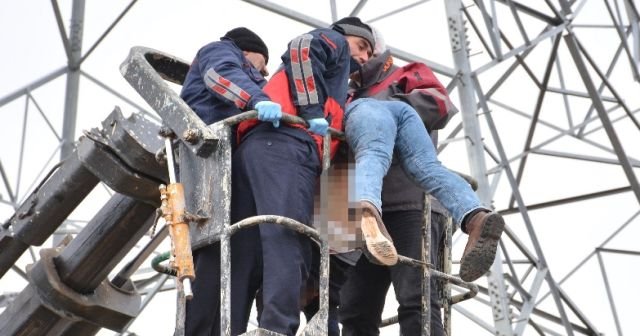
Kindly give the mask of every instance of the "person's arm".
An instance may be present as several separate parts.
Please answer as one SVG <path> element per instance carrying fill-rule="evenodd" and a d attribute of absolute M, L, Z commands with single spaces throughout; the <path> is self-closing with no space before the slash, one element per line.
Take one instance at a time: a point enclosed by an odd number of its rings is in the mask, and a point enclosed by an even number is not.
<path fill-rule="evenodd" d="M 342 35 L 330 29 L 318 29 L 295 38 L 288 44 L 288 52 L 284 54 L 282 58 L 288 78 L 294 104 L 298 107 L 299 116 L 307 120 L 325 117 L 323 108 L 329 90 L 325 75 L 331 71 L 336 71 L 341 62 L 350 61 L 348 44 Z M 347 77 L 343 82 L 345 94 L 347 89 Z M 344 67 L 351 67 L 348 62 Z"/>
<path fill-rule="evenodd" d="M 429 131 L 441 129 L 445 127 L 451 117 L 458 111 L 451 101 L 446 90 L 430 69 L 422 63 L 413 63 L 406 70 L 402 77 L 398 80 L 398 86 L 402 89 L 392 97 L 404 101 L 412 106 L 418 113 Z"/>
<path fill-rule="evenodd" d="M 255 109 L 255 105 L 259 102 L 264 101 L 268 101 L 269 97 L 263 92 L 260 85 L 255 82 L 262 83 L 264 86 L 265 81 L 256 69 L 252 69 L 247 73 L 247 67 L 252 67 L 250 63 L 244 58 L 242 52 L 231 46 L 224 43 L 214 43 L 200 50 L 198 57 L 198 64 L 199 70 L 209 90 L 223 101 L 236 106 L 240 110 L 244 111 Z M 255 76 L 253 79 L 249 76 Z"/>

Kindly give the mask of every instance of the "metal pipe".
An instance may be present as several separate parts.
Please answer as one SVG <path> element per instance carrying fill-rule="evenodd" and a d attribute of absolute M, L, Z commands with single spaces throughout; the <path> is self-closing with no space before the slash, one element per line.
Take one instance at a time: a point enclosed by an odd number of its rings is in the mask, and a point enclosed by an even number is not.
<path fill-rule="evenodd" d="M 85 0 L 73 0 L 72 10 L 70 32 L 70 54 L 68 60 L 68 65 L 69 71 L 67 75 L 65 103 L 65 111 L 64 115 L 62 136 L 63 142 L 60 155 L 61 161 L 70 155 L 74 147 L 76 123 L 78 104 L 80 73 L 80 62 L 82 55 L 82 48 L 83 30 L 85 7 Z"/>

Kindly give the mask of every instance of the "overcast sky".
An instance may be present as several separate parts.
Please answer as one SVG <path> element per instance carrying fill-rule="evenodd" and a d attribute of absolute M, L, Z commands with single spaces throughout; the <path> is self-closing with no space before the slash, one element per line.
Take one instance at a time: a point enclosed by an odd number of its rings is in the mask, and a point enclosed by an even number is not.
<path fill-rule="evenodd" d="M 198 1 L 140 0 L 85 61 L 82 70 L 142 106 L 147 106 L 120 74 L 119 67 L 133 45 L 151 47 L 190 61 L 199 47 L 218 38 L 234 26 L 245 26 L 259 33 L 270 48 L 269 70 L 273 73 L 286 44 L 294 36 L 307 31 L 309 27 L 238 0 L 220 1 Z M 0 99 L 65 66 L 66 60 L 50 0 L 21 1 L 3 0 L 0 16 L 0 74 Z M 530 213 L 552 271 L 557 281 L 638 211 L 638 202 L 630 192 L 595 201 L 589 201 Z M 625 177 L 620 167 L 570 162 L 549 158 L 541 161 L 529 160 L 539 176 L 528 179 L 522 187 L 528 204 L 625 185 Z M 388 43 L 449 67 L 453 67 L 443 6 L 432 6 L 432 1 L 400 16 L 380 20 L 375 23 L 385 35 Z M 37 182 L 45 163 L 50 160 L 49 167 L 58 160 L 56 136 L 31 104 L 23 161 L 28 163 L 23 168 L 19 190 L 22 196 Z M 596 259 L 592 258 L 578 276 L 563 288 L 597 326 L 608 334 L 616 334 Z M 628 336 L 636 331 L 634 317 L 640 292 L 636 283 L 638 259 L 632 256 L 605 255 L 623 329 Z M 77 122 L 78 137 L 83 129 L 95 128 L 117 105 L 130 114 L 135 108 L 82 77 Z M 10 179 L 17 179 L 25 100 L 19 99 L 0 108 L 3 121 L 0 125 L 0 138 L 6 139 L 0 149 L 0 158 Z M 141 335 L 172 335 L 174 291 L 157 296 L 130 329 Z M 130 1 L 115 0 L 110 2 L 86 1 L 83 52 L 87 51 Z M 59 135 L 63 117 L 65 78 L 61 76 L 31 94 Z M 290 1 L 280 2 L 326 22 L 332 21 L 328 1 Z M 640 228 L 637 219 L 606 247 L 636 251 Z M 469 170 L 462 140 L 452 144 L 441 158 L 446 165 L 464 172 Z M 537 90 L 526 91 L 529 84 L 512 83 L 502 98 L 519 100 L 530 107 L 537 97 Z M 640 142 L 637 129 L 620 126 L 619 131 L 630 156 L 640 157 L 640 147 L 629 145 Z M 604 56 L 610 48 L 611 36 L 593 32 L 593 38 L 583 42 L 596 54 L 599 45 Z M 552 148 L 612 158 L 613 156 L 564 140 Z M 514 117 L 501 120 L 499 127 L 521 134 L 526 131 L 527 122 Z M 19 290 L 25 283 L 11 274 L 0 280 L 0 291 Z M 361 15 L 365 20 L 375 18 L 389 10 L 371 1 Z M 637 83 L 624 87 L 622 92 L 628 101 L 638 103 Z M 508 224 L 525 238 L 526 232 L 519 216 L 508 216 Z M 64 23 L 68 25 L 71 13 L 71 0 L 59 1 Z M 339 17 L 345 16 L 357 1 L 340 1 Z M 8 218 L 13 210 L 5 204 L 0 204 L 0 221 Z M 74 212 L 74 219 L 91 218 L 91 208 Z M 454 334 L 456 329 L 467 325 L 462 316 L 455 315 Z M 602 8 L 585 6 L 584 11 L 595 18 Z M 503 143 L 508 149 L 522 147 L 522 139 Z M 491 311 L 480 307 L 480 315 L 491 324 Z M 503 194 L 495 201 L 498 208 L 504 207 L 509 198 Z M 486 63 L 486 54 L 472 57 L 475 65 Z M 100 200 L 108 196 L 104 190 L 97 190 L 91 197 Z M 541 127 L 537 136 L 553 134 L 553 129 Z M 425 26 L 418 32 L 400 28 L 411 27 L 418 23 Z M 595 138 L 610 147 L 602 131 Z M 414 1 L 395 1 L 399 8 Z M 391 316 L 395 307 L 390 305 L 384 316 Z M 460 120 L 455 118 L 446 130 L 451 130 Z M 475 39 L 471 49 L 480 50 L 479 42 Z M 459 243 L 453 255 L 460 254 L 463 244 Z M 396 329 L 388 329 L 384 335 L 398 334 Z M 21 260 L 24 265 L 30 261 L 26 253 Z M 478 304 L 468 303 L 467 309 L 477 308 Z M 539 184 L 557 177 L 558 182 Z M 546 114 L 547 121 L 559 116 Z M 439 75 L 445 85 L 450 79 Z M 539 62 L 547 62 L 543 53 Z M 5 200 L 7 191 L 0 190 Z"/>

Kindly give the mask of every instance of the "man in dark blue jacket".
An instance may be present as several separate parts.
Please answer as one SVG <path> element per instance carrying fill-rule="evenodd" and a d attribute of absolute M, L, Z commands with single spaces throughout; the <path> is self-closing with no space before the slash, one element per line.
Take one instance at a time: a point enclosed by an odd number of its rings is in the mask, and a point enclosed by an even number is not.
<path fill-rule="evenodd" d="M 279 110 L 279 106 L 271 101 L 262 89 L 266 83 L 264 76 L 268 75 L 267 64 L 269 57 L 267 46 L 259 36 L 245 27 L 238 27 L 229 31 L 219 40 L 203 46 L 197 53 L 186 76 L 181 93 L 182 98 L 206 124 L 211 124 L 244 111 L 257 109 L 260 117 L 266 119 L 273 110 Z M 186 303 L 185 335 L 202 335 L 219 334 L 220 330 L 219 320 L 220 316 L 220 264 L 219 243 L 193 250 L 196 278 L 193 284 L 194 298 Z M 252 230 L 243 230 L 231 238 L 232 251 L 239 251 L 244 248 L 243 243 L 256 235 Z M 232 316 L 232 326 L 236 328 L 243 325 L 243 314 L 234 308 Z M 242 283 L 232 284 L 233 297 L 241 297 L 246 291 Z M 235 262 L 242 263 L 247 262 L 236 257 L 242 257 L 241 253 L 232 253 Z"/>
<path fill-rule="evenodd" d="M 201 48 L 194 59 L 184 82 L 181 97 L 207 125 L 237 114 L 242 111 L 253 110 L 258 102 L 271 100 L 261 89 L 266 83 L 265 77 L 269 74 L 266 67 L 269 57 L 267 47 L 258 35 L 243 27 L 239 27 L 229 31 L 220 40 L 208 44 Z"/>

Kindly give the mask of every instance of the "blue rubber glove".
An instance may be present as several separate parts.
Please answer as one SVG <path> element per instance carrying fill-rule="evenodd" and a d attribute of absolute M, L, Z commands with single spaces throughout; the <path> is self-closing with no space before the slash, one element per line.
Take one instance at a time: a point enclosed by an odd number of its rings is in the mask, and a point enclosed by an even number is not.
<path fill-rule="evenodd" d="M 312 131 L 311 132 L 322 136 L 326 135 L 329 126 L 327 120 L 324 118 L 316 118 L 308 120 L 307 121 L 309 125 L 309 131 Z"/>
<path fill-rule="evenodd" d="M 262 121 L 268 122 L 272 122 L 274 127 L 279 127 L 279 122 L 282 116 L 281 106 L 277 103 L 270 101 L 259 101 L 255 106 L 256 111 L 257 109 L 258 115 L 258 119 Z"/>

